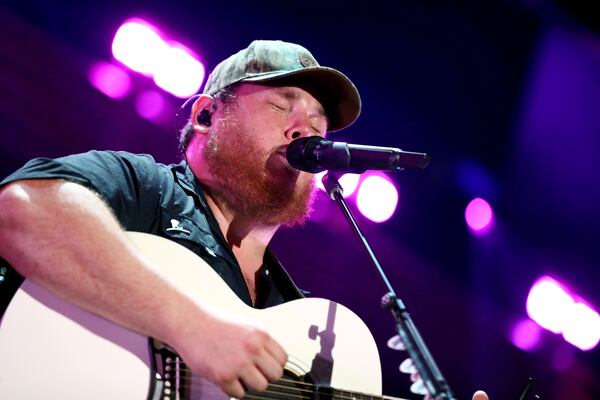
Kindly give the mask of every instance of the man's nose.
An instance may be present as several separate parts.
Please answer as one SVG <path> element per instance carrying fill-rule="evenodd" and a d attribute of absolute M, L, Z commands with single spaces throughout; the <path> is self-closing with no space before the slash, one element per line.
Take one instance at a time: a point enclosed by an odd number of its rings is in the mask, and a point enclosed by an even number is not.
<path fill-rule="evenodd" d="M 312 115 L 307 107 L 297 106 L 292 113 L 290 113 L 288 121 L 289 125 L 286 131 L 286 138 L 290 141 L 297 139 L 302 137 L 313 136 L 317 134 L 314 129 L 311 120 Z"/>
<path fill-rule="evenodd" d="M 315 133 L 308 122 L 309 121 L 303 121 L 292 125 L 286 132 L 286 138 L 291 141 L 292 140 L 308 136 L 315 135 Z"/>
<path fill-rule="evenodd" d="M 290 136 L 291 140 L 293 140 L 301 137 L 308 136 L 310 135 L 306 134 L 303 134 L 302 131 L 298 130 L 294 130 L 296 131 L 292 132 Z"/>

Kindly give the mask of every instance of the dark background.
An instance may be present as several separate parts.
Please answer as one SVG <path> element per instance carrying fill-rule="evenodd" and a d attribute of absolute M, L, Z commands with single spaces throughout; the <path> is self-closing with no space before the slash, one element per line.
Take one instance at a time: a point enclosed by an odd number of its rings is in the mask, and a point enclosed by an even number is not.
<path fill-rule="evenodd" d="M 343 141 L 396 147 L 433 154 L 433 161 L 425 171 L 407 171 L 393 176 L 401 194 L 396 216 L 381 225 L 358 218 L 399 295 L 404 299 L 440 367 L 459 398 L 467 399 L 478 387 L 487 390 L 493 400 L 514 399 L 530 375 L 537 379 L 535 390 L 544 399 L 600 399 L 600 350 L 581 351 L 546 331 L 537 350 L 524 353 L 509 342 L 511 326 L 526 316 L 525 299 L 533 281 L 545 273 L 561 279 L 598 310 L 600 271 L 600 170 L 595 162 L 600 150 L 600 27 L 597 10 L 582 1 L 523 0 L 487 2 L 370 2 L 320 1 L 287 2 L 234 0 L 227 2 L 122 2 L 110 5 L 89 1 L 18 1 L 0 5 L 0 176 L 5 176 L 34 156 L 53 157 L 95 148 L 149 153 L 164 163 L 179 162 L 174 121 L 153 124 L 136 115 L 133 95 L 115 102 L 89 85 L 86 72 L 93 62 L 112 59 L 110 45 L 116 28 L 128 17 L 140 16 L 196 51 L 209 70 L 219 61 L 258 38 L 292 41 L 306 46 L 322 64 L 338 68 L 350 77 L 362 93 L 363 113 L 354 125 L 334 137 Z M 396 368 L 406 355 L 387 349 L 385 343 L 393 333 L 392 319 L 377 306 L 384 291 L 335 206 L 322 195 L 314 218 L 301 228 L 281 230 L 274 240 L 274 249 L 301 287 L 349 306 L 371 327 L 380 349 L 384 370 L 384 393 L 418 399 L 408 391 L 409 381 Z M 464 208 L 475 195 L 488 199 L 497 214 L 493 231 L 485 237 L 473 237 L 464 223 Z M 132 74 L 135 92 L 154 85 L 148 79 Z M 172 116 L 182 100 L 167 96 Z"/>

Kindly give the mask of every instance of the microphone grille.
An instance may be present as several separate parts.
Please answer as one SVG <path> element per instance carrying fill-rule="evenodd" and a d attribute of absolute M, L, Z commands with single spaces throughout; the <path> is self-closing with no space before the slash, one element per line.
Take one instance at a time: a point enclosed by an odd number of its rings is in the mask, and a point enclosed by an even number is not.
<path fill-rule="evenodd" d="M 300 138 L 294 140 L 287 146 L 286 157 L 291 166 L 300 170 L 312 173 L 317 173 L 325 170 L 319 165 L 319 161 L 315 150 L 322 144 L 328 141 L 320 136 L 310 136 L 306 137 Z"/>

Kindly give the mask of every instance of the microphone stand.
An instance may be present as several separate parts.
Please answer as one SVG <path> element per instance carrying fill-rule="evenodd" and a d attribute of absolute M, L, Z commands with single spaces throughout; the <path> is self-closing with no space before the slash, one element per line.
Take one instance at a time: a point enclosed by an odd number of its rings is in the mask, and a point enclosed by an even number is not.
<path fill-rule="evenodd" d="M 381 306 L 391 312 L 394 318 L 397 332 L 424 383 L 429 394 L 436 400 L 456 400 L 455 396 L 436 364 L 411 318 L 402 300 L 398 298 L 365 237 L 358 226 L 343 197 L 343 190 L 339 182 L 342 173 L 329 171 L 322 180 L 329 197 L 337 203 L 352 229 L 360 241 L 372 264 L 378 272 L 387 292 L 381 299 Z"/>

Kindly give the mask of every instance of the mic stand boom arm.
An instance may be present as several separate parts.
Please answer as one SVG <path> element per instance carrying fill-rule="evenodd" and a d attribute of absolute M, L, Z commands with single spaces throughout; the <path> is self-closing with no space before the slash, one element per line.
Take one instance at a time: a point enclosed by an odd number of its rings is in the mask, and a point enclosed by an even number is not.
<path fill-rule="evenodd" d="M 358 226 L 343 197 L 343 190 L 338 180 L 342 174 L 334 172 L 328 172 L 323 178 L 323 184 L 330 198 L 336 201 L 349 224 L 360 241 L 372 264 L 377 271 L 387 291 L 381 300 L 382 307 L 391 311 L 394 318 L 397 332 L 424 383 L 427 390 L 434 399 L 454 400 L 456 399 L 451 389 L 441 373 L 411 318 L 403 302 L 397 296 L 365 237 Z"/>

